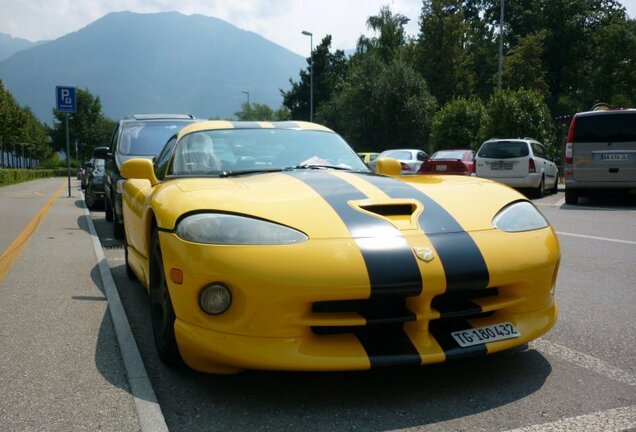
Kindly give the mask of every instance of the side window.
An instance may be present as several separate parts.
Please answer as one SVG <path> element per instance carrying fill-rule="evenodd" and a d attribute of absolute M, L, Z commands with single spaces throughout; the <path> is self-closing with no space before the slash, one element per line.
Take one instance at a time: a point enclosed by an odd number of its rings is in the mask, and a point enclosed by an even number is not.
<path fill-rule="evenodd" d="M 165 145 L 163 149 L 155 159 L 154 164 L 155 174 L 158 180 L 164 180 L 166 174 L 172 151 L 176 142 L 176 135 L 174 135 Z"/>
<path fill-rule="evenodd" d="M 426 154 L 423 152 L 418 152 L 417 155 L 417 159 L 418 161 L 422 161 L 426 160 Z"/>
<path fill-rule="evenodd" d="M 546 151 L 542 145 L 537 143 L 533 143 L 533 150 L 536 156 L 545 159 L 547 159 Z"/>

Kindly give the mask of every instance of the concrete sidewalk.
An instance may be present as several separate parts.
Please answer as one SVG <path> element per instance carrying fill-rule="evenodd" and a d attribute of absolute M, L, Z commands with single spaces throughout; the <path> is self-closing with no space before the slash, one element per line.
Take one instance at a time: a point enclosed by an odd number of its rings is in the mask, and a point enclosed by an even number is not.
<path fill-rule="evenodd" d="M 139 401 L 132 393 L 103 285 L 97 251 L 89 220 L 78 186 L 79 182 L 74 179 L 71 199 L 65 188 L 41 221 L 0 286 L 0 431 L 129 431 L 148 430 L 138 413 Z M 51 185 L 43 182 L 54 182 L 53 189 L 57 191 L 66 179 L 42 180 L 41 187 L 50 193 Z M 12 235 L 17 236 L 22 228 L 17 227 Z M 3 222 L 2 231 L 12 228 Z M 19 191 L 19 185 L 9 186 Z M 162 417 L 158 425 L 164 424 Z"/>

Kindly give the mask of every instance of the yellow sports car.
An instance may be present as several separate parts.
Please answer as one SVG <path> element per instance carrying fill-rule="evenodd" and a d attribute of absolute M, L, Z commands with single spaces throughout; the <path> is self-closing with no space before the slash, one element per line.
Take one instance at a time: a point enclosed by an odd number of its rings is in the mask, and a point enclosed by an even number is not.
<path fill-rule="evenodd" d="M 553 293 L 560 259 L 558 239 L 542 214 L 523 195 L 498 183 L 473 177 L 443 176 L 399 176 L 400 163 L 392 159 L 378 160 L 379 174 L 372 173 L 339 135 L 317 124 L 298 122 L 277 123 L 209 121 L 188 125 L 168 141 L 154 162 L 143 159 L 128 160 L 121 169 L 126 181 L 123 192 L 127 268 L 150 292 L 155 346 L 161 359 L 172 366 L 184 362 L 193 369 L 213 373 L 233 373 L 245 369 L 324 371 L 358 370 L 397 365 L 423 365 L 469 355 L 487 354 L 519 346 L 546 333 L 555 323 L 557 311 Z"/>

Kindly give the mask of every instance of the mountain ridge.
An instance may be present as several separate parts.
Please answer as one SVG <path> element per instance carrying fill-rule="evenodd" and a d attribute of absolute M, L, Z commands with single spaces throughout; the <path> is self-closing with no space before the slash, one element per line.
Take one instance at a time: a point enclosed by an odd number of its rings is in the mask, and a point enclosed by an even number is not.
<path fill-rule="evenodd" d="M 241 29 L 218 18 L 169 12 L 142 14 L 131 12 L 112 12 L 82 28 L 52 41 L 17 52 L 0 63 L 0 77 L 6 89 L 13 93 L 20 104 L 29 106 L 42 121 L 51 122 L 54 103 L 54 89 L 57 84 L 81 87 L 100 97 L 105 114 L 114 119 L 133 113 L 150 112 L 186 112 L 201 117 L 231 117 L 246 99 L 242 91 L 249 91 L 251 103 L 262 103 L 278 108 L 283 101 L 279 91 L 288 87 L 290 78 L 298 74 L 305 65 L 305 58 L 252 32 Z"/>

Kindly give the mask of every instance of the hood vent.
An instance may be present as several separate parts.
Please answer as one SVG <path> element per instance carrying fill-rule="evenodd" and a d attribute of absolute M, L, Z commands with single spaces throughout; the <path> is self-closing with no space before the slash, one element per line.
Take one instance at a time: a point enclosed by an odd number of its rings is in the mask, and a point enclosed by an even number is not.
<path fill-rule="evenodd" d="M 377 214 L 381 216 L 389 217 L 394 216 L 411 216 L 415 212 L 417 207 L 414 203 L 384 203 L 382 204 L 373 204 L 359 205 L 360 208 L 366 211 Z"/>

